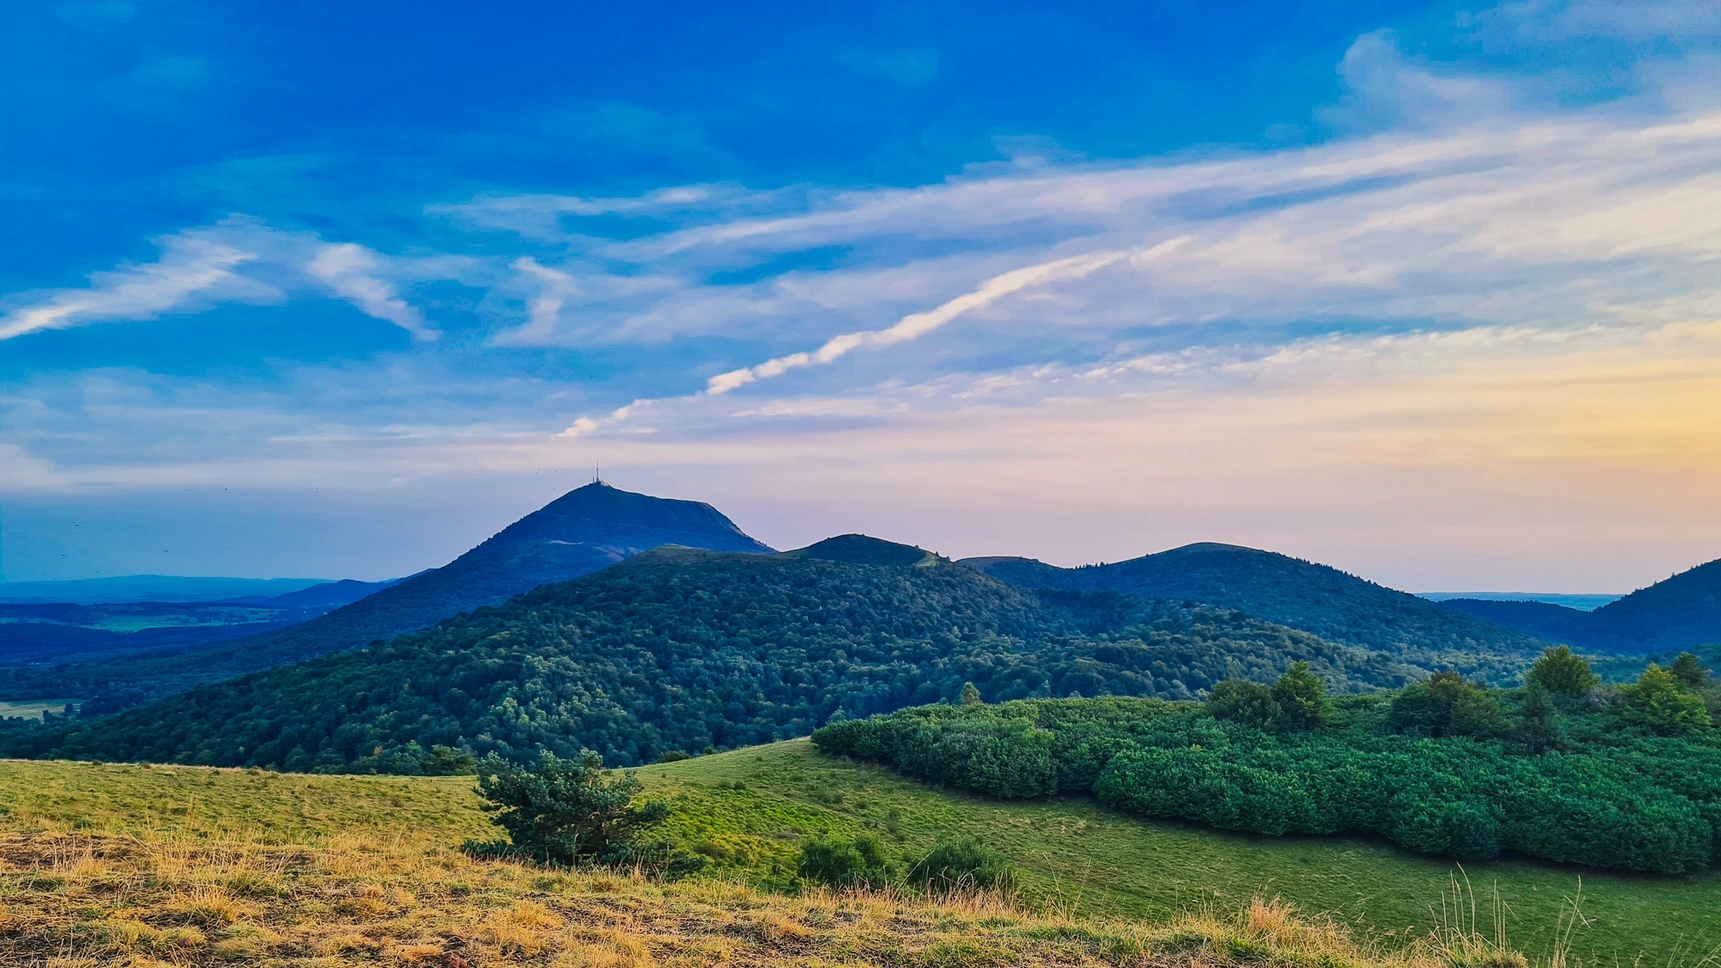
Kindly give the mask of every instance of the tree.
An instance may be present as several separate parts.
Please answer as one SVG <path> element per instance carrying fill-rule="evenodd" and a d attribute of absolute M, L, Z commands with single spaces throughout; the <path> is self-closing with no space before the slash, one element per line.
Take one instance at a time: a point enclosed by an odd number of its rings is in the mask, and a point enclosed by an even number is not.
<path fill-rule="evenodd" d="M 978 688 L 971 682 L 965 682 L 960 693 L 960 705 L 970 707 L 982 705 L 982 699 Z"/>
<path fill-rule="evenodd" d="M 1689 652 L 1682 652 L 1668 669 L 1671 675 L 1683 685 L 1690 688 L 1700 688 L 1710 680 L 1710 671 L 1697 656 Z"/>
<path fill-rule="evenodd" d="M 840 889 L 853 888 L 878 889 L 888 885 L 896 871 L 881 841 L 874 835 L 862 833 L 852 839 L 834 839 L 818 838 L 802 845 L 796 871 L 802 879 Z"/>
<path fill-rule="evenodd" d="M 1517 735 L 1519 739 L 1531 753 L 1539 753 L 1563 747 L 1565 740 L 1558 719 L 1556 707 L 1548 691 L 1538 683 L 1532 683 L 1524 692 Z"/>
<path fill-rule="evenodd" d="M 1527 683 L 1539 685 L 1555 696 L 1565 698 L 1581 698 L 1586 696 L 1598 685 L 1599 680 L 1586 660 L 1574 654 L 1568 646 L 1562 645 L 1555 648 L 1545 649 L 1543 654 L 1532 667 L 1527 676 Z"/>
<path fill-rule="evenodd" d="M 1302 731 L 1320 728 L 1330 721 L 1332 714 L 1331 701 L 1326 697 L 1321 680 L 1313 675 L 1307 662 L 1296 662 L 1280 677 L 1272 688 L 1272 698 L 1279 707 L 1279 716 L 1274 726 L 1282 731 Z"/>
<path fill-rule="evenodd" d="M 1621 689 L 1620 716 L 1627 721 L 1661 734 L 1687 733 L 1711 725 L 1711 718 L 1702 697 L 1685 690 L 1671 672 L 1651 663 L 1634 684 Z"/>
<path fill-rule="evenodd" d="M 492 754 L 478 764 L 479 793 L 486 802 L 481 808 L 494 815 L 492 822 L 506 830 L 513 851 L 537 860 L 564 864 L 627 862 L 640 834 L 667 819 L 668 805 L 659 799 L 636 806 L 634 802 L 644 786 L 632 772 L 618 774 L 603 769 L 600 754 L 584 749 L 577 758 L 564 759 L 544 750 L 535 770 L 517 767 Z M 471 850 L 495 852 L 494 845 L 468 844 Z"/>

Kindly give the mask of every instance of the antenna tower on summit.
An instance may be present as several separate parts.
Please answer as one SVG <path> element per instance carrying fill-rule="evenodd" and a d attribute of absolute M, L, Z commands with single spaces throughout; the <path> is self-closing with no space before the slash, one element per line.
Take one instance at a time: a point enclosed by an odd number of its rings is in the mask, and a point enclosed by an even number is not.
<path fill-rule="evenodd" d="M 597 484 L 602 483 L 601 476 L 601 467 L 598 465 L 594 465 L 594 475 L 592 483 Z"/>

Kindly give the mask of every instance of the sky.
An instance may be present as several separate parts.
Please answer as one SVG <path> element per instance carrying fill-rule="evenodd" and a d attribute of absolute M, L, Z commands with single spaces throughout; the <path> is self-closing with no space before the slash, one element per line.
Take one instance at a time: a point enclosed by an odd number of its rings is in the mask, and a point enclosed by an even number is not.
<path fill-rule="evenodd" d="M 385 578 L 441 564 L 595 473 L 619 487 L 713 503 L 754 536 L 783 549 L 854 530 L 962 556 L 1018 553 L 1065 565 L 1122 559 L 1206 539 L 1278 550 L 1411 590 L 1627 592 L 1721 554 L 1721 6 L 1708 2 L 1305 3 L 817 4 L 237 3 L 92 1 L 0 5 L 0 578 L 16 581 L 152 574 Z"/>

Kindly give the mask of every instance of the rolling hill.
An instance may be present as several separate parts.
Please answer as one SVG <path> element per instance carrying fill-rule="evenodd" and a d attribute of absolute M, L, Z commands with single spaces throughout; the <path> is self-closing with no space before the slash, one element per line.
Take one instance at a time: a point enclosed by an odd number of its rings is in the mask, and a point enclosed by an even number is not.
<path fill-rule="evenodd" d="M 198 687 L 190 693 L 104 719 L 63 724 L 11 740 L 13 754 L 277 767 L 294 770 L 412 772 L 439 769 L 432 745 L 526 759 L 544 747 L 566 755 L 588 746 L 618 765 L 649 762 L 664 752 L 747 745 L 809 733 L 835 713 L 858 716 L 954 697 L 972 680 L 988 699 L 1111 694 L 1189 698 L 1229 675 L 1271 680 L 1293 661 L 1305 660 L 1339 692 L 1402 684 L 1443 666 L 1477 659 L 1428 651 L 1424 663 L 1335 643 L 1225 609 L 1101 593 L 1029 592 L 916 548 L 850 535 L 779 555 L 751 555 L 664 547 L 572 582 L 545 586 L 498 607 L 482 608 L 389 643 Z"/>
<path fill-rule="evenodd" d="M 1588 612 L 1540 602 L 1500 602 L 1452 598 L 1441 605 L 1525 632 L 1566 642 L 1581 649 L 1621 653 L 1669 652 L 1721 642 L 1721 559 L 1690 569 Z"/>
<path fill-rule="evenodd" d="M 241 638 L 186 643 L 139 654 L 114 655 L 55 668 L 0 672 L 0 698 L 46 695 L 91 697 L 93 708 L 111 712 L 206 682 L 364 645 L 432 625 L 439 620 L 482 606 L 497 604 L 540 585 L 571 580 L 665 543 L 756 555 L 772 550 L 741 532 L 729 519 L 705 503 L 658 498 L 595 483 L 576 489 L 513 524 L 445 566 L 425 571 L 307 621 Z M 327 598 L 347 588 L 319 586 L 294 593 L 297 599 Z"/>
<path fill-rule="evenodd" d="M 1549 644 L 1546 640 L 1345 573 L 1333 568 L 1275 553 L 1217 543 L 1198 543 L 1113 564 L 1063 568 L 1026 558 L 996 557 L 962 559 L 962 564 L 1021 587 L 1126 593 L 1145 597 L 1199 602 L 1234 609 L 1342 644 L 1402 655 L 1414 662 L 1438 654 L 1452 657 L 1473 654 L 1489 665 L 1506 658 L 1533 655 Z"/>

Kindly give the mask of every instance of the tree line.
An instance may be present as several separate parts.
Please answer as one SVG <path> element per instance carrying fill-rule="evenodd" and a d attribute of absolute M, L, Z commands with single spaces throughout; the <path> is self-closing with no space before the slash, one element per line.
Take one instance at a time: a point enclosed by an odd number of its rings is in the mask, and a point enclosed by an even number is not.
<path fill-rule="evenodd" d="M 1685 655 L 1666 669 L 1653 664 L 1628 686 L 1601 686 L 1585 660 L 1563 647 L 1546 650 L 1518 689 L 1489 688 L 1448 672 L 1396 691 L 1334 699 L 1304 663 L 1294 664 L 1271 685 L 1233 679 L 1216 684 L 1203 703 L 1118 698 L 982 703 L 979 699 L 827 725 L 813 739 L 826 752 L 882 761 L 915 776 L 1004 798 L 1080 791 L 1143 817 L 1171 818 L 1256 834 L 1376 834 L 1417 852 L 1486 859 L 1505 852 L 1599 867 L 1674 873 L 1708 869 L 1721 860 L 1721 735 L 1713 726 L 1721 691 L 1697 658 Z"/>

